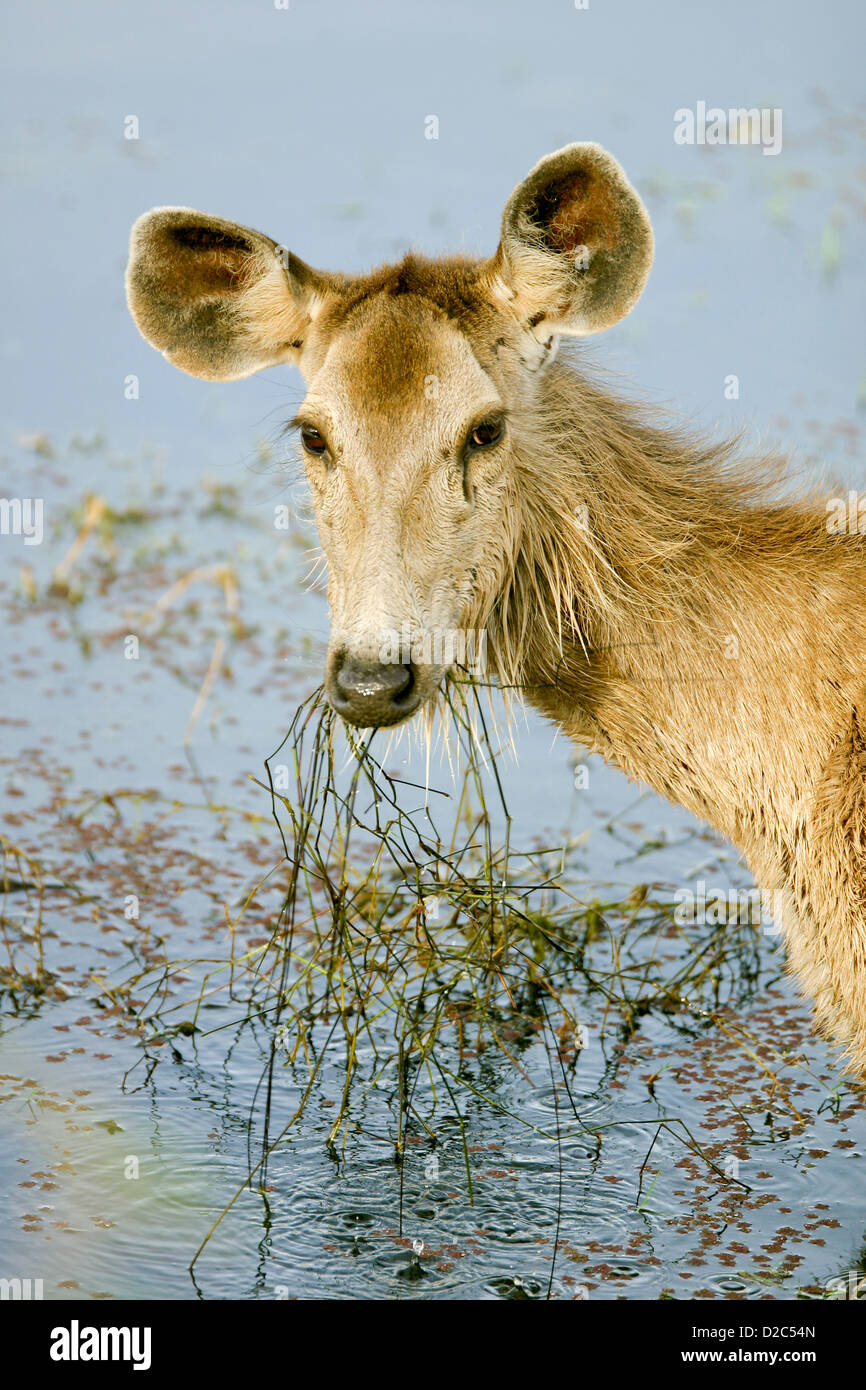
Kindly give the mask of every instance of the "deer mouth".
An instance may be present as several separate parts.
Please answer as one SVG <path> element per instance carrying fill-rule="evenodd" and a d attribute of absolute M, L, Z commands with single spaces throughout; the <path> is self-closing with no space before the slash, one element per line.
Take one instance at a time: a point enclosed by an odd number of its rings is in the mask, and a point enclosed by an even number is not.
<path fill-rule="evenodd" d="M 425 683 L 412 663 L 381 662 L 360 660 L 344 652 L 337 652 L 328 664 L 325 685 L 327 697 L 333 709 L 346 721 L 363 728 L 387 727 L 401 723 L 413 715 L 425 698 Z"/>

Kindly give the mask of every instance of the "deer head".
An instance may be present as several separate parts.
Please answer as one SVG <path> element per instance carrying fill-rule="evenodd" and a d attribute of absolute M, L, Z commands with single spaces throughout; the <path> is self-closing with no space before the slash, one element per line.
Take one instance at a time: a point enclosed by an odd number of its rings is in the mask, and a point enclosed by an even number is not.
<path fill-rule="evenodd" d="M 366 275 L 348 276 L 317 271 L 259 232 L 185 208 L 156 208 L 133 226 L 127 281 L 129 306 L 142 335 L 179 369 L 206 379 L 237 379 L 283 362 L 299 366 L 308 389 L 296 419 L 329 575 L 331 630 L 325 678 L 329 701 L 344 718 L 363 727 L 397 724 L 434 695 L 450 666 L 483 650 L 481 633 L 521 544 L 521 469 L 532 468 L 541 384 L 560 335 L 582 336 L 606 329 L 629 311 L 642 291 L 652 260 L 653 242 L 648 216 L 617 162 L 596 144 L 572 144 L 540 161 L 505 204 L 499 248 L 490 260 L 407 258 Z"/>

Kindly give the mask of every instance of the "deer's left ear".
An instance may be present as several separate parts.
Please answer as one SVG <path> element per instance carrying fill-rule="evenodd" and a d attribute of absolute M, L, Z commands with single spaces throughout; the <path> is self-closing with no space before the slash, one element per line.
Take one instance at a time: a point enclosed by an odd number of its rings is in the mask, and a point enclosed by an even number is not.
<path fill-rule="evenodd" d="M 584 335 L 601 331 L 621 319 L 633 306 L 646 283 L 653 257 L 653 237 L 648 214 L 617 161 L 597 144 L 575 143 L 543 158 L 514 191 L 504 209 L 500 247 L 490 263 L 491 293 L 510 308 L 527 331 L 542 344 L 557 334 Z"/>

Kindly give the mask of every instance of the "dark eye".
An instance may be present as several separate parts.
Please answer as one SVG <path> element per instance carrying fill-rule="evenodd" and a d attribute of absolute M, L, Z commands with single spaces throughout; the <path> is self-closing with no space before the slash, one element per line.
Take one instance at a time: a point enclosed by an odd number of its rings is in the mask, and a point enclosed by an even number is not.
<path fill-rule="evenodd" d="M 321 456 L 327 453 L 328 447 L 324 438 L 316 428 L 310 425 L 301 425 L 300 434 L 303 447 L 310 455 Z"/>
<path fill-rule="evenodd" d="M 500 416 L 484 420 L 475 427 L 469 436 L 468 443 L 469 447 L 475 449 L 487 448 L 499 442 L 504 434 L 504 419 Z"/>

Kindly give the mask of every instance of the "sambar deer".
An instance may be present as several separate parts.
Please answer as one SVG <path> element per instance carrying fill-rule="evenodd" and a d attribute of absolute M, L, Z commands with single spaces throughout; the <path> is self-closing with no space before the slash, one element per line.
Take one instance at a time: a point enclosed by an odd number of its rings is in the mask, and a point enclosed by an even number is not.
<path fill-rule="evenodd" d="M 568 735 L 714 826 L 740 849 L 761 888 L 775 893 L 793 969 L 814 1001 L 817 1021 L 846 1051 L 849 1068 L 866 1076 L 866 536 L 832 533 L 818 498 L 786 501 L 775 489 L 772 463 L 738 464 L 730 446 L 700 443 L 596 385 L 575 361 L 555 357 L 558 339 L 593 334 L 621 320 L 641 295 L 653 259 L 653 237 L 646 209 L 617 162 L 597 144 L 572 144 L 541 160 L 505 204 L 499 247 L 491 259 L 415 255 L 359 276 L 316 271 L 257 231 L 185 208 L 157 208 L 133 227 L 127 282 L 130 309 L 144 337 L 182 370 L 206 379 L 240 378 L 283 362 L 298 365 L 309 387 L 297 420 L 329 575 L 331 624 L 325 686 L 334 709 L 361 727 L 397 724 L 435 696 L 448 664 L 382 657 L 384 634 L 486 629 L 490 670 L 502 685 L 515 688 Z"/>

